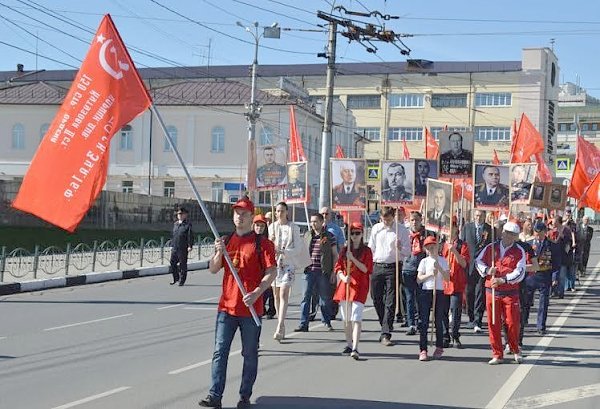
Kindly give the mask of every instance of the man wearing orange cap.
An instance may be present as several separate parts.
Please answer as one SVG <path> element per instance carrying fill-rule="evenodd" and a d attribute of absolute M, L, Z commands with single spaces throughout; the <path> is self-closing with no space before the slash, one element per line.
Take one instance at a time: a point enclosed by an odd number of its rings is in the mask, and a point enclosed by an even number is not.
<path fill-rule="evenodd" d="M 250 406 L 250 399 L 258 368 L 258 351 L 260 332 L 260 327 L 256 325 L 250 313 L 249 306 L 253 305 L 259 317 L 263 314 L 262 295 L 276 277 L 276 266 L 274 243 L 265 238 L 259 237 L 253 231 L 253 222 L 254 204 L 245 196 L 233 205 L 233 220 L 236 231 L 226 240 L 220 238 L 215 241 L 215 254 L 209 261 L 209 271 L 217 274 L 223 267 L 224 271 L 221 297 L 219 302 L 215 335 L 215 349 L 212 361 L 212 385 L 207 397 L 199 401 L 199 405 L 203 407 L 221 408 L 221 401 L 225 386 L 228 358 L 232 341 L 238 328 L 240 329 L 242 347 L 243 365 L 240 390 L 240 400 L 236 408 L 245 408 Z M 229 254 L 247 293 L 244 297 L 224 257 L 225 250 Z"/>

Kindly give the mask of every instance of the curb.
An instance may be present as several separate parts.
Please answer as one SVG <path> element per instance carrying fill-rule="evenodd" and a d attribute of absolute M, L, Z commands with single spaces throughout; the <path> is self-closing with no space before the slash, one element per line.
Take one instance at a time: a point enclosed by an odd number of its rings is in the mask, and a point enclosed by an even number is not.
<path fill-rule="evenodd" d="M 168 274 L 169 266 L 142 267 L 137 269 L 121 270 L 102 272 L 93 272 L 86 274 L 72 276 L 33 280 L 16 283 L 0 283 L 0 296 L 25 292 L 29 292 L 55 288 L 69 287 L 103 282 L 136 278 L 157 275 L 161 275 Z M 208 268 L 208 261 L 194 262 L 188 264 L 188 271 L 204 270 Z"/>

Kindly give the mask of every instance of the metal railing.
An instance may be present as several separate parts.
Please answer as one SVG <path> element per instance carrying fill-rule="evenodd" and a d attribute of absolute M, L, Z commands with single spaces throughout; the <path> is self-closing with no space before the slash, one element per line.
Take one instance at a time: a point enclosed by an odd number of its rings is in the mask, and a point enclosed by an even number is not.
<path fill-rule="evenodd" d="M 54 246 L 43 248 L 36 246 L 33 252 L 27 250 L 23 248 L 18 248 L 8 251 L 6 246 L 0 247 L 0 282 L 21 281 L 41 278 L 60 277 L 85 273 L 117 270 L 170 264 L 171 241 L 163 238 L 159 240 L 147 240 L 143 238 L 138 241 L 94 241 L 92 245 L 81 243 L 73 246 L 69 242 L 64 249 Z M 206 261 L 214 252 L 214 239 L 206 237 L 202 239 L 199 236 L 189 256 L 188 261 Z"/>

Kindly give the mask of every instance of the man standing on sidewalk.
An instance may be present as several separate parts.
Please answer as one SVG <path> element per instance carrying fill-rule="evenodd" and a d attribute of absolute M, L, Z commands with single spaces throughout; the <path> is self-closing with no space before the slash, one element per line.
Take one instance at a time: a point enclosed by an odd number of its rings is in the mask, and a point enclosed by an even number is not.
<path fill-rule="evenodd" d="M 193 235 L 192 226 L 188 219 L 188 210 L 184 207 L 180 207 L 176 212 L 177 220 L 174 224 L 173 229 L 173 233 L 171 241 L 171 252 L 169 272 L 173 275 L 173 281 L 169 284 L 173 285 L 179 282 L 179 286 L 183 286 L 187 277 L 187 269 L 188 253 L 192 250 L 193 242 Z"/>

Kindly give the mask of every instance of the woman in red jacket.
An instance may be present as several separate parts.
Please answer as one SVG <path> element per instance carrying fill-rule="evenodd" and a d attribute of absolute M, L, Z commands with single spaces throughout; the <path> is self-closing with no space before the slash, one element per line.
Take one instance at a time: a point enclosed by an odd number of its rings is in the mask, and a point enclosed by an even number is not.
<path fill-rule="evenodd" d="M 356 360 L 360 359 L 357 348 L 360 337 L 364 305 L 369 291 L 370 275 L 373 270 L 373 261 L 371 249 L 363 243 L 363 227 L 361 223 L 353 222 L 350 228 L 350 234 L 351 252 L 347 251 L 348 245 L 342 249 L 334 270 L 340 280 L 333 298 L 340 303 L 339 310 L 342 314 L 347 344 L 342 353 L 344 355 L 349 355 Z M 346 272 L 348 260 L 350 264 L 350 276 Z M 346 291 L 348 283 L 350 287 L 348 300 Z M 349 319 L 346 319 L 346 311 L 350 312 Z M 350 306 L 345 305 L 350 301 Z"/>

